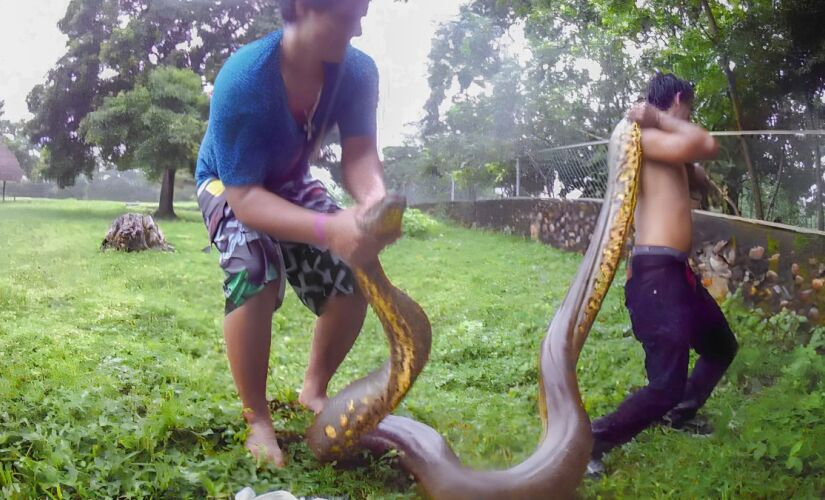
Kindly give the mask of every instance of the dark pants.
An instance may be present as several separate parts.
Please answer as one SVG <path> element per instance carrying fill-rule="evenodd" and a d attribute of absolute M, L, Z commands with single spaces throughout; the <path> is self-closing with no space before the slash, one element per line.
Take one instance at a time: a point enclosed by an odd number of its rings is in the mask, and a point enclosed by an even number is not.
<path fill-rule="evenodd" d="M 592 427 L 595 443 L 593 453 L 597 458 L 611 448 L 626 442 L 669 412 L 674 420 L 686 420 L 692 417 L 705 402 L 733 359 L 738 347 L 736 340 L 718 306 L 685 261 L 669 255 L 634 255 L 631 260 L 631 276 L 626 285 L 626 305 L 630 314 L 634 334 L 644 347 L 648 385 L 624 400 L 616 411 L 593 422 Z M 700 356 L 688 379 L 689 349 L 694 349 Z"/>

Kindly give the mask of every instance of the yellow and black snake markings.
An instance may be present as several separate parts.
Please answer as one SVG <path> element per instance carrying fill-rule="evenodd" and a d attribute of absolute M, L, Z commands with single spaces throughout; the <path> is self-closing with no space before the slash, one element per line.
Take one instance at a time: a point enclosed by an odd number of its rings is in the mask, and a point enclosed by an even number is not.
<path fill-rule="evenodd" d="M 350 399 L 347 403 L 345 412 L 339 414 L 338 418 L 337 425 L 327 424 L 324 429 L 324 434 L 330 441 L 329 450 L 330 454 L 338 458 L 342 457 L 355 448 L 357 443 L 358 429 L 364 425 L 371 410 L 371 399 L 364 397 L 360 400 Z"/>
<path fill-rule="evenodd" d="M 405 395 L 426 363 L 430 351 L 431 329 L 426 315 L 415 302 L 391 284 L 378 263 L 366 269 L 354 269 L 358 283 L 383 326 L 390 344 L 390 360 L 381 368 L 354 382 L 331 399 L 306 434 L 310 447 L 320 460 L 341 459 L 355 451 L 363 436 L 377 429 L 382 445 L 399 449 L 402 466 L 414 475 L 428 495 L 439 499 L 566 498 L 574 496 L 592 450 L 590 424 L 581 401 L 575 369 L 581 349 L 619 266 L 628 232 L 632 222 L 641 165 L 641 133 L 638 124 L 622 121 L 611 136 L 608 151 L 609 181 L 600 216 L 579 274 L 571 285 L 548 329 L 539 354 L 540 410 L 544 431 L 535 452 L 523 462 L 510 469 L 485 472 L 475 471 L 464 466 L 437 432 L 421 423 L 399 417 L 388 416 Z M 403 200 L 388 198 L 365 218 L 374 232 L 386 234 L 399 229 L 404 206 Z M 553 419 L 546 418 L 552 409 Z"/>
<path fill-rule="evenodd" d="M 636 196 L 642 159 L 641 150 L 641 132 L 639 126 L 634 123 L 625 131 L 619 144 L 621 161 L 617 163 L 617 192 L 612 200 L 604 200 L 604 203 L 613 203 L 616 207 L 616 215 L 609 229 L 609 237 L 603 249 L 601 263 L 599 271 L 596 275 L 592 294 L 587 303 L 585 313 L 578 327 L 578 334 L 582 335 L 590 329 L 601 307 L 601 304 L 609 289 L 620 262 L 625 243 L 625 237 L 632 223 L 636 203 Z"/>
<path fill-rule="evenodd" d="M 378 261 L 366 267 L 354 267 L 353 271 L 359 286 L 382 325 L 390 345 L 390 362 L 367 376 L 354 382 L 330 400 L 307 433 L 308 440 L 313 451 L 319 459 L 325 461 L 343 458 L 357 450 L 360 437 L 376 428 L 374 427 L 401 402 L 428 359 L 431 339 L 431 329 L 428 318 L 420 306 L 392 284 L 386 276 Z M 389 196 L 364 215 L 361 223 L 364 227 L 378 237 L 400 233 L 405 203 L 403 198 Z"/>

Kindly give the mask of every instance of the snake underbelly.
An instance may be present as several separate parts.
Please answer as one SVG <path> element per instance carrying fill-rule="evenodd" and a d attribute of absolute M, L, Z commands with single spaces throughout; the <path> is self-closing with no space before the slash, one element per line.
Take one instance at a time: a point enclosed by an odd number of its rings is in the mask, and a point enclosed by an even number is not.
<path fill-rule="evenodd" d="M 581 349 L 619 266 L 634 210 L 641 162 L 640 128 L 635 124 L 623 120 L 612 133 L 608 153 L 609 178 L 604 201 L 590 244 L 577 274 L 550 324 L 540 350 L 539 408 L 545 431 L 534 453 L 523 462 L 507 470 L 477 471 L 464 467 L 440 434 L 424 424 L 406 418 L 389 415 L 407 392 L 426 363 L 431 345 L 431 328 L 426 315 L 417 304 L 388 280 L 379 263 L 355 271 L 359 285 L 382 324 L 390 344 L 390 359 L 382 367 L 350 385 L 332 398 L 306 434 L 311 448 L 321 460 L 343 459 L 364 446 L 378 452 L 391 448 L 399 450 L 402 465 L 415 476 L 428 495 L 437 499 L 567 498 L 573 495 L 583 476 L 592 446 L 590 423 L 582 404 L 576 377 L 576 367 Z M 378 234 L 400 227 L 404 206 L 403 198 L 388 197 L 365 217 L 363 224 Z"/>

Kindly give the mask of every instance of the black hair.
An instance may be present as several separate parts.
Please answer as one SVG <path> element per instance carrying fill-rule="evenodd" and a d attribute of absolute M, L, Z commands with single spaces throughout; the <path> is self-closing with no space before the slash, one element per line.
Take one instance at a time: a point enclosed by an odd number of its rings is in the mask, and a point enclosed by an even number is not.
<path fill-rule="evenodd" d="M 671 107 L 675 99 L 676 95 L 681 93 L 681 102 L 692 102 L 694 98 L 694 88 L 692 83 L 680 79 L 671 73 L 665 74 L 658 71 L 650 81 L 648 86 L 647 101 L 661 110 L 666 110 Z"/>
<path fill-rule="evenodd" d="M 284 21 L 288 23 L 295 22 L 297 19 L 297 9 L 296 5 L 299 0 L 284 0 L 280 0 L 281 14 Z M 302 0 L 306 7 L 318 10 L 323 10 L 329 8 L 340 0 Z"/>

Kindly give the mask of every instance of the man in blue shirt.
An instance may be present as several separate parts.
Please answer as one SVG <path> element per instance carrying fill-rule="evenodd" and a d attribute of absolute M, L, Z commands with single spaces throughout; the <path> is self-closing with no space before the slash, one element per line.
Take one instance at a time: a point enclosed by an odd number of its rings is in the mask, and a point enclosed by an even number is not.
<path fill-rule="evenodd" d="M 226 302 L 224 332 L 230 366 L 250 430 L 246 445 L 255 457 L 278 466 L 283 466 L 265 395 L 273 314 L 281 304 L 287 279 L 305 305 L 318 316 L 307 370 L 299 402 L 318 413 L 325 403 L 328 382 L 352 346 L 362 326 L 367 302 L 356 286 L 348 265 L 359 265 L 376 258 L 380 250 L 392 241 L 379 241 L 362 231 L 356 223 L 358 214 L 386 195 L 382 167 L 376 147 L 377 70 L 372 58 L 349 45 L 351 38 L 361 34 L 361 20 L 367 13 L 369 0 L 280 0 L 286 27 L 242 48 L 226 61 L 215 82 L 208 125 L 197 163 L 198 200 L 211 239 L 221 254 Z M 330 198 L 322 184 L 309 176 L 309 163 L 325 133 L 336 125 L 341 133 L 343 183 L 356 202 L 356 207 L 341 211 Z"/>

